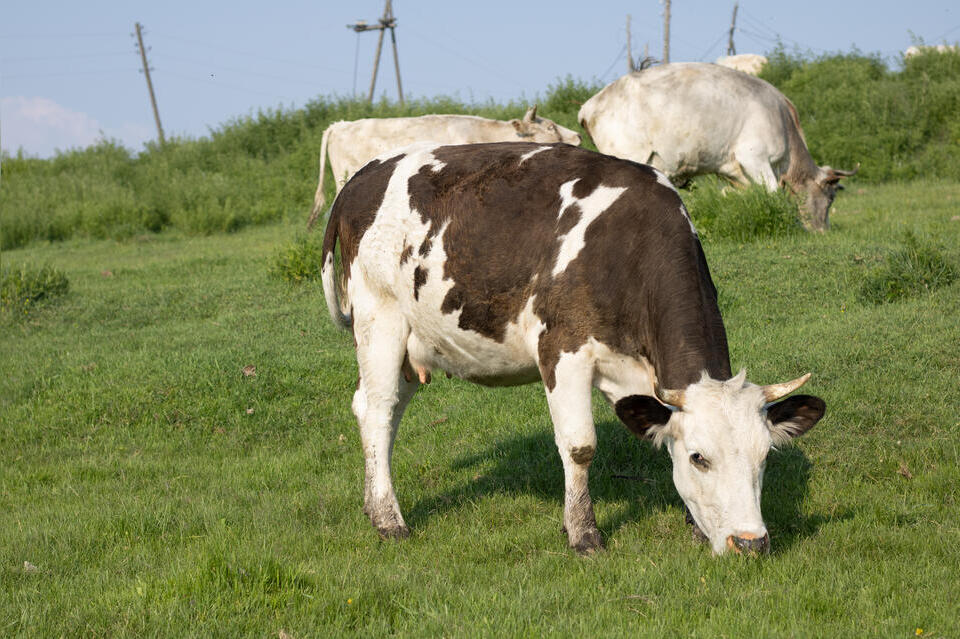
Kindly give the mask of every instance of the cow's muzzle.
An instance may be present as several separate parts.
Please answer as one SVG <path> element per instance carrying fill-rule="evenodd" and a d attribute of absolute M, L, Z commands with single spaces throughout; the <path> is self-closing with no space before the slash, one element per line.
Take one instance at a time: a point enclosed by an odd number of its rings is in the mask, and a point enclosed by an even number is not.
<path fill-rule="evenodd" d="M 727 548 L 739 554 L 744 553 L 755 555 L 760 554 L 768 554 L 770 550 L 770 546 L 769 533 L 759 537 L 750 533 L 745 533 L 741 535 L 730 535 L 727 539 Z"/>

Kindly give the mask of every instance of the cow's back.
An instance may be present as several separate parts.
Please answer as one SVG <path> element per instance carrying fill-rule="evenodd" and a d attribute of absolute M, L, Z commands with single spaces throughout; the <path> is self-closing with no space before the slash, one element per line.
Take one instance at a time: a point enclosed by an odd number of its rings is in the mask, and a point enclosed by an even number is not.
<path fill-rule="evenodd" d="M 663 311 L 674 305 L 700 307 L 706 294 L 713 305 L 706 317 L 689 315 L 698 335 L 719 325 L 714 292 L 698 242 L 679 197 L 662 175 L 648 167 L 561 144 L 502 143 L 439 147 L 416 145 L 366 165 L 343 189 L 333 207 L 330 222 L 338 226 L 347 277 L 364 279 L 359 289 L 397 303 L 411 326 L 411 359 L 485 384 L 522 382 L 537 377 L 537 362 L 548 363 L 593 337 L 617 352 L 653 359 L 649 342 L 654 333 L 683 331 Z M 652 310 L 647 301 L 660 299 L 664 307 Z"/>
<path fill-rule="evenodd" d="M 603 89 L 584 104 L 580 112 L 580 119 L 601 152 L 654 165 L 672 177 L 715 171 L 727 162 L 735 148 L 749 146 L 767 158 L 782 158 L 788 151 L 788 140 L 784 125 L 790 122 L 788 102 L 776 89 L 761 79 L 718 65 L 702 63 L 676 63 L 653 67 L 623 76 Z"/>
<path fill-rule="evenodd" d="M 426 116 L 391 118 L 371 118 L 352 121 L 340 121 L 331 125 L 329 148 L 330 165 L 339 187 L 351 176 L 369 161 L 391 150 L 419 142 L 432 141 L 441 144 L 463 144 L 487 141 L 506 141 L 516 136 L 513 127 L 507 123 L 469 115 L 424 115 Z"/>

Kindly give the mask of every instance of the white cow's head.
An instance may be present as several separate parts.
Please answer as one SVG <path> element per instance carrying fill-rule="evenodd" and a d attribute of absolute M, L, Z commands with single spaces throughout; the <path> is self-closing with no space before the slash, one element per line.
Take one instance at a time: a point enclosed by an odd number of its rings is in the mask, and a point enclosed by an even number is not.
<path fill-rule="evenodd" d="M 577 146 L 581 143 L 581 136 L 573 131 L 557 124 L 549 119 L 537 117 L 536 113 L 537 105 L 532 105 L 522 119 L 513 119 L 509 121 L 514 128 L 519 139 L 525 141 L 543 143 L 550 143 L 561 142 Z"/>
<path fill-rule="evenodd" d="M 801 200 L 801 207 L 803 211 L 804 224 L 809 230 L 824 231 L 829 227 L 829 211 L 838 191 L 844 188 L 839 182 L 843 178 L 851 176 L 857 173 L 859 165 L 851 171 L 839 170 L 827 166 L 819 167 L 815 178 L 809 181 L 806 186 L 804 195 Z"/>
<path fill-rule="evenodd" d="M 818 396 L 798 395 L 776 401 L 799 387 L 809 378 L 809 374 L 785 384 L 758 386 L 745 381 L 745 371 L 726 381 L 713 380 L 705 373 L 699 381 L 682 390 L 657 389 L 658 398 L 642 395 L 632 395 L 618 401 L 615 407 L 618 417 L 638 436 L 650 439 L 657 445 L 665 445 L 672 459 L 674 484 L 697 525 L 707 538 L 714 552 L 719 554 L 729 550 L 766 553 L 769 549 L 769 536 L 761 515 L 761 491 L 766 458 L 771 446 L 788 441 L 812 428 L 824 416 L 825 404 Z"/>

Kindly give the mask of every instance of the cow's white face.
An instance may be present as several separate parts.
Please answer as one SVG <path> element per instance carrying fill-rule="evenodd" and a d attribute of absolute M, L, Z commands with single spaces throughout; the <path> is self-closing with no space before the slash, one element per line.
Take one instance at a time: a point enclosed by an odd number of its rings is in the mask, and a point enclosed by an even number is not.
<path fill-rule="evenodd" d="M 561 126 L 546 118 L 541 118 L 536 115 L 537 105 L 530 107 L 523 118 L 510 120 L 520 141 L 543 143 L 552 143 L 561 142 L 577 146 L 582 142 L 579 134 L 571 130 Z"/>
<path fill-rule="evenodd" d="M 674 397 L 683 406 L 668 408 L 652 397 L 635 395 L 620 400 L 616 405 L 617 414 L 632 431 L 666 447 L 673 461 L 673 479 L 678 492 L 715 553 L 720 554 L 728 550 L 758 552 L 769 550 L 769 536 L 761 515 L 760 500 L 766 457 L 772 445 L 783 442 L 808 430 L 824 415 L 824 401 L 812 396 L 800 395 L 770 405 L 768 388 L 745 382 L 745 372 L 729 380 L 717 381 L 705 376 Z"/>

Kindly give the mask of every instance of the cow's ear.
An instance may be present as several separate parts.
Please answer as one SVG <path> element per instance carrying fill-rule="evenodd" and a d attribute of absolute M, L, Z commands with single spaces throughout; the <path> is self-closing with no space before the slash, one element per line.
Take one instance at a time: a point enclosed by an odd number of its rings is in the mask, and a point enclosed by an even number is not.
<path fill-rule="evenodd" d="M 826 406 L 824 400 L 818 397 L 810 395 L 794 395 L 767 407 L 767 413 L 768 427 L 775 443 L 780 444 L 803 434 L 813 427 L 825 414 Z"/>
<path fill-rule="evenodd" d="M 631 395 L 616 402 L 615 411 L 620 420 L 638 437 L 652 440 L 659 443 L 667 431 L 666 426 L 672 414 L 671 409 L 665 406 L 653 397 L 644 395 Z"/>

